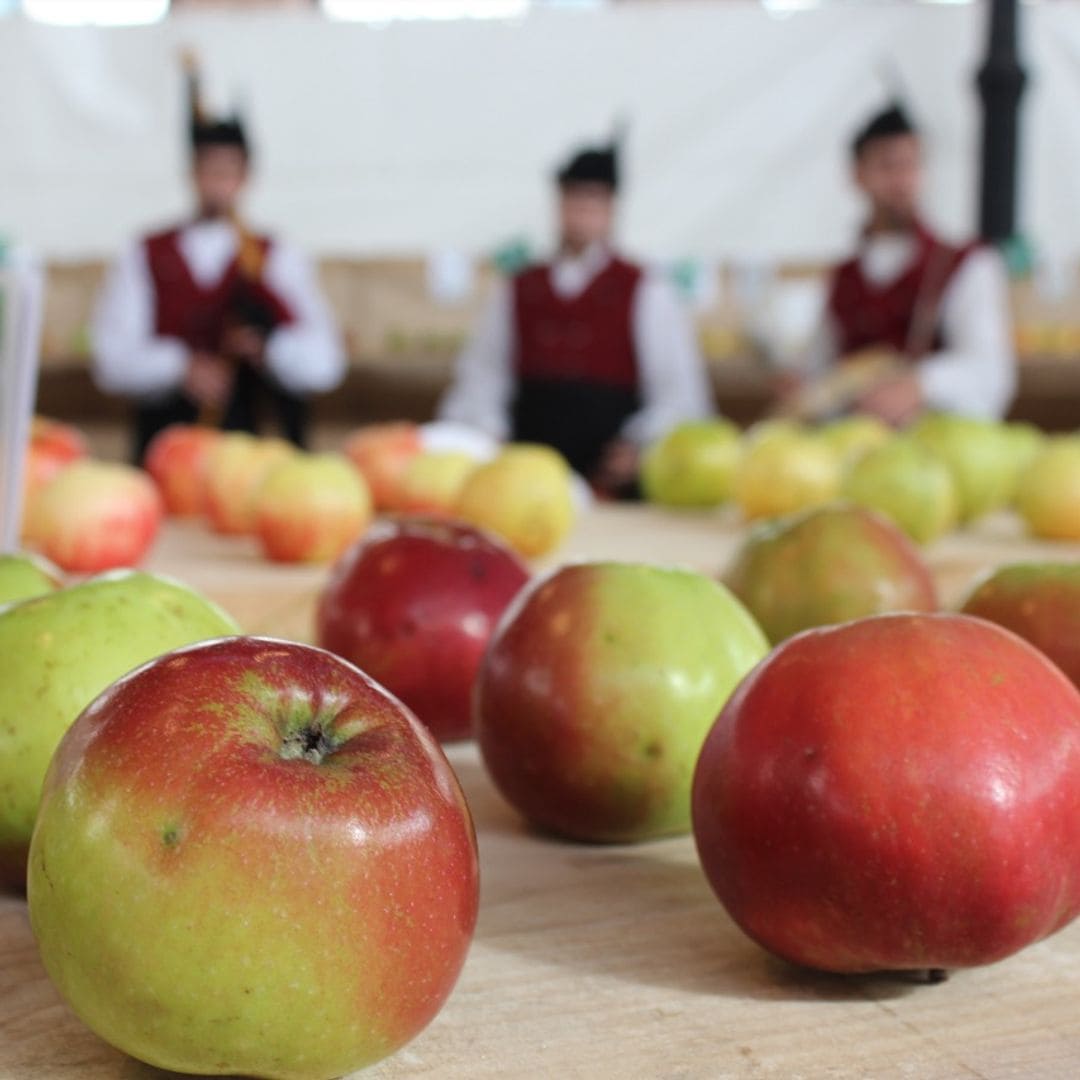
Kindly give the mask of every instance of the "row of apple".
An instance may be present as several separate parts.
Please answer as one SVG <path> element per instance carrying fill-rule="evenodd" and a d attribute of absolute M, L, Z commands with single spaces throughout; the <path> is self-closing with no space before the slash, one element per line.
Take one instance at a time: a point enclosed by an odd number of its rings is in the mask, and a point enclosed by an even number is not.
<path fill-rule="evenodd" d="M 146 470 L 88 459 L 84 439 L 72 427 L 37 417 L 29 450 L 23 539 L 68 572 L 87 573 L 139 564 L 154 544 L 164 512 L 178 516 L 203 516 L 217 534 L 257 536 L 265 558 L 283 562 L 332 563 L 369 525 L 375 512 L 452 514 L 500 534 L 525 555 L 541 555 L 559 545 L 569 529 L 574 511 L 569 468 L 555 451 L 542 447 L 508 446 L 486 463 L 459 451 L 424 451 L 415 424 L 374 425 L 356 432 L 345 441 L 342 454 L 305 454 L 282 440 L 180 425 L 163 430 L 148 446 Z"/>
<path fill-rule="evenodd" d="M 483 761 L 501 793 L 535 826 L 578 840 L 629 841 L 693 830 L 705 872 L 733 918 L 754 938 L 785 959 L 829 970 L 945 969 L 995 961 L 1065 925 L 1080 908 L 1080 693 L 1051 661 L 1008 631 L 962 614 L 875 614 L 770 644 L 755 618 L 726 587 L 699 573 L 637 564 L 593 563 L 565 566 L 525 587 L 526 569 L 500 542 L 457 523 L 402 521 L 377 526 L 336 568 L 319 604 L 319 640 L 359 666 L 301 645 L 238 637 L 151 657 L 185 643 L 236 631 L 228 617 L 182 587 L 138 573 L 104 577 L 0 609 L 0 863 L 16 884 L 29 859 L 30 914 L 48 972 L 83 1019 L 109 1042 L 150 1063 L 181 1070 L 300 1078 L 336 1076 L 391 1052 L 423 1027 L 449 994 L 468 948 L 477 908 L 476 856 L 469 813 L 449 766 L 412 712 L 371 679 L 377 674 L 443 736 L 460 736 L 468 697 Z M 861 510 L 829 507 L 750 535 L 730 578 L 764 612 L 746 577 L 777 577 L 811 623 L 918 605 L 919 557 L 894 527 Z M 1004 570 L 975 592 L 970 607 L 1077 655 L 1078 566 Z M 862 608 L 840 591 L 813 596 L 813 567 L 848 560 L 835 579 L 866 585 Z M 805 572 L 787 580 L 783 567 L 803 560 Z M 777 641 L 797 626 L 770 627 Z"/>
<path fill-rule="evenodd" d="M 1014 506 L 1035 536 L 1080 540 L 1080 440 L 1073 436 L 1049 438 L 1032 426 L 931 413 L 899 434 L 873 418 L 859 416 L 844 418 L 815 429 L 787 420 L 763 421 L 744 434 L 725 421 L 684 424 L 650 447 L 643 462 L 643 490 L 650 501 L 673 507 L 709 507 L 732 501 L 748 519 L 775 517 L 842 498 L 887 514 L 917 542 L 927 543 L 990 512 Z"/>

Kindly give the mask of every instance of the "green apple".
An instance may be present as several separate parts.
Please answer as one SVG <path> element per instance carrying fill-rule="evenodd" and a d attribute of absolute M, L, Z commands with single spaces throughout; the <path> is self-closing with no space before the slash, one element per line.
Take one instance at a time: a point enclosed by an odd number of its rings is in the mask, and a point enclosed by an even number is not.
<path fill-rule="evenodd" d="M 476 685 L 475 710 L 477 740 L 486 766 L 500 791 L 527 819 L 545 829 L 571 838 L 595 841 L 630 841 L 688 831 L 690 823 L 690 782 L 703 739 L 737 682 L 767 653 L 767 642 L 755 621 L 725 587 L 698 573 L 639 564 L 599 562 L 565 566 L 533 584 L 508 610 L 489 645 Z"/>
<path fill-rule="evenodd" d="M 820 439 L 829 446 L 847 463 L 853 463 L 866 453 L 887 443 L 894 435 L 890 427 L 875 417 L 857 414 L 840 418 L 822 426 L 818 433 Z"/>
<path fill-rule="evenodd" d="M 239 632 L 235 622 L 215 605 L 181 584 L 140 572 L 123 571 L 102 575 L 72 587 L 0 609 L 0 885 L 21 887 L 25 878 L 26 856 L 45 771 L 58 742 L 82 709 L 113 681 L 142 663 L 179 646 Z"/>
<path fill-rule="evenodd" d="M 915 423 L 910 430 L 911 435 L 942 459 L 952 472 L 957 489 L 960 522 L 966 523 L 1009 504 L 1016 486 L 1015 447 L 1003 425 L 988 420 L 945 414 L 929 414 Z"/>
<path fill-rule="evenodd" d="M 848 501 L 877 511 L 889 517 L 918 543 L 929 543 L 955 528 L 959 517 L 958 498 L 952 472 L 945 463 L 920 442 L 908 437 L 899 437 L 867 453 L 850 468 L 842 484 L 841 493 Z"/>
<path fill-rule="evenodd" d="M 23 553 L 0 555 L 0 606 L 50 593 L 61 585 L 61 572 L 39 557 Z"/>
<path fill-rule="evenodd" d="M 642 484 L 644 495 L 649 501 L 673 507 L 710 507 L 718 505 L 730 497 L 734 475 L 741 453 L 739 428 L 729 422 L 715 420 L 680 424 L 646 451 L 642 467 Z"/>

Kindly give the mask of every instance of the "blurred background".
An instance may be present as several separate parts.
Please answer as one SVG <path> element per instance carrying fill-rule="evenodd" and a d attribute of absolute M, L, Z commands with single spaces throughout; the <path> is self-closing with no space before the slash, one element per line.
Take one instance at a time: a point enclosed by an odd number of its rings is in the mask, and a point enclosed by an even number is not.
<path fill-rule="evenodd" d="M 317 442 L 344 426 L 387 417 L 428 418 L 498 270 L 548 252 L 553 237 L 551 172 L 575 145 L 607 139 L 616 124 L 625 125 L 620 235 L 629 254 L 664 268 L 690 305 L 722 413 L 747 423 L 765 408 L 771 371 L 809 335 L 821 306 L 826 266 L 852 248 L 861 213 L 849 181 L 848 140 L 860 122 L 899 93 L 926 134 L 928 220 L 946 236 L 960 239 L 978 229 L 980 110 L 975 77 L 987 49 L 989 2 L 888 0 L 0 0 L 0 238 L 35 250 L 49 266 L 39 410 L 84 424 L 102 441 L 120 428 L 126 406 L 95 391 L 88 374 L 88 322 L 107 261 L 136 233 L 180 219 L 187 207 L 186 100 L 178 56 L 185 47 L 198 53 L 207 101 L 216 109 L 240 108 L 255 146 L 255 181 L 246 213 L 255 225 L 279 229 L 313 257 L 347 339 L 351 373 L 342 388 L 317 402 Z M 1020 4 L 1020 51 L 1029 78 L 1022 106 L 1015 233 L 1007 245 L 1021 380 L 1012 415 L 1073 429 L 1080 410 L 1080 0 Z"/>

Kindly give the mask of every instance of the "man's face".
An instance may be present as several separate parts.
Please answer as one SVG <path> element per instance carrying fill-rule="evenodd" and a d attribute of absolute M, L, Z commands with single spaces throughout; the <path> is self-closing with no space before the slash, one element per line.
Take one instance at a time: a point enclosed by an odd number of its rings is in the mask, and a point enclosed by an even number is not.
<path fill-rule="evenodd" d="M 921 185 L 922 169 L 921 146 L 916 135 L 904 134 L 876 139 L 864 148 L 854 167 L 855 182 L 871 203 L 875 220 L 880 226 L 901 228 L 910 225 L 916 215 Z"/>
<path fill-rule="evenodd" d="M 208 217 L 224 217 L 232 213 L 248 178 L 248 165 L 246 156 L 240 148 L 232 146 L 210 146 L 200 148 L 195 155 L 192 175 L 201 214 Z"/>
<path fill-rule="evenodd" d="M 572 252 L 582 252 L 594 243 L 608 243 L 612 232 L 614 212 L 614 195 L 609 187 L 600 183 L 571 183 L 561 188 L 559 199 L 560 240 L 563 248 Z"/>

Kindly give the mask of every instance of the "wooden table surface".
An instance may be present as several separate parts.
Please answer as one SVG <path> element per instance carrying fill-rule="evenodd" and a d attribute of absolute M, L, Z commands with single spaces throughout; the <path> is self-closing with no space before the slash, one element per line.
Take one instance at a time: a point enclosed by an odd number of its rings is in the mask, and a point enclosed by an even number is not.
<path fill-rule="evenodd" d="M 492 789 L 471 746 L 449 750 L 476 819 L 482 864 L 482 904 L 476 939 L 457 989 L 438 1018 L 411 1045 L 363 1075 L 380 1078 L 653 1078 L 717 1080 L 724 1078 L 915 1080 L 980 1077 L 990 1080 L 1061 1080 L 1080 1076 L 1080 924 L 996 966 L 954 974 L 944 985 L 922 986 L 886 977 L 840 978 L 798 971 L 773 960 L 740 933 L 711 896 L 688 838 L 617 847 L 576 846 L 532 835 Z M 124 1058 L 83 1028 L 54 992 L 39 964 L 21 900 L 0 897 L 0 1080 L 149 1080 L 167 1075 Z M 245 541 L 222 541 L 188 525 L 168 529 L 150 565 L 194 584 L 234 612 L 248 631 L 310 640 L 312 610 L 325 571 L 263 565 Z M 737 525 L 724 515 L 680 516 L 621 506 L 595 511 L 584 519 L 559 557 L 606 557 L 680 563 L 715 572 L 739 541 Z M 941 542 L 928 552 L 946 602 L 955 602 L 975 575 L 994 564 L 1025 557 L 1080 558 L 1080 547 L 1024 542 L 1014 521 L 1003 517 Z"/>

